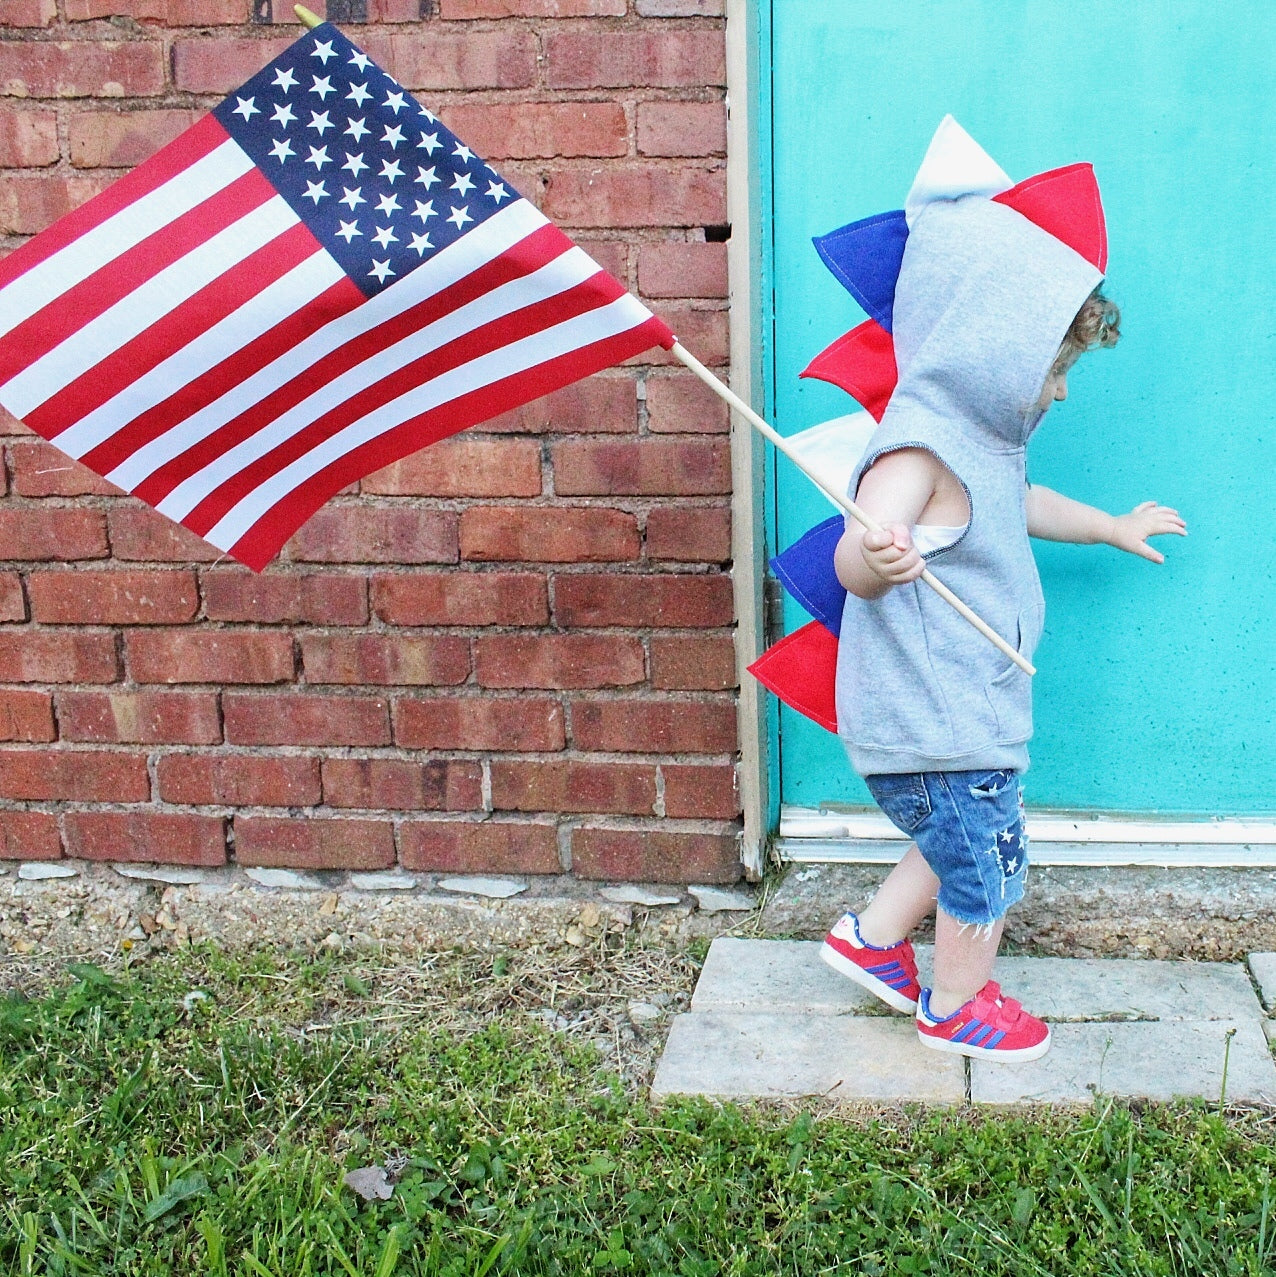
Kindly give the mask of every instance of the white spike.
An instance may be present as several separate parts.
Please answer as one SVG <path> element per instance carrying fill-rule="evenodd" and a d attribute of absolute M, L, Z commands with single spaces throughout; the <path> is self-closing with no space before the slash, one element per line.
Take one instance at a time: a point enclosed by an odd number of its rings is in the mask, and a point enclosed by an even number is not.
<path fill-rule="evenodd" d="M 967 194 L 995 195 L 1012 187 L 1013 181 L 961 126 L 951 115 L 946 115 L 937 128 L 905 202 L 906 220 L 910 228 L 923 207 L 931 201 L 954 199 Z"/>

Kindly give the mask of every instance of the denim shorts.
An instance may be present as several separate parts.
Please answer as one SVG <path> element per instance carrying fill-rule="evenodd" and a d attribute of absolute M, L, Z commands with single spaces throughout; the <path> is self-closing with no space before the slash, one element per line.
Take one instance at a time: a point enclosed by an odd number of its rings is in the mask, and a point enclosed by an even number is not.
<path fill-rule="evenodd" d="M 914 839 L 924 859 L 940 880 L 938 907 L 959 922 L 983 926 L 999 920 L 1024 894 L 1027 863 L 1027 841 L 1023 817 L 1022 792 L 1015 769 L 871 775 L 864 779 L 875 801 L 900 830 Z"/>

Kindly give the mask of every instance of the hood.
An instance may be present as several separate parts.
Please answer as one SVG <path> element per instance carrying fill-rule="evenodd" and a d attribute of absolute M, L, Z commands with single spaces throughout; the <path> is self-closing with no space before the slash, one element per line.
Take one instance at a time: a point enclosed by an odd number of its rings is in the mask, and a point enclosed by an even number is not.
<path fill-rule="evenodd" d="M 986 447 L 1022 448 L 1043 414 L 1036 404 L 1060 345 L 1076 313 L 1102 278 L 1101 272 L 1075 250 L 1010 207 L 979 194 L 929 203 L 919 211 L 907 237 L 894 295 L 893 334 L 898 381 L 886 409 L 886 418 L 919 412 L 941 416 Z"/>

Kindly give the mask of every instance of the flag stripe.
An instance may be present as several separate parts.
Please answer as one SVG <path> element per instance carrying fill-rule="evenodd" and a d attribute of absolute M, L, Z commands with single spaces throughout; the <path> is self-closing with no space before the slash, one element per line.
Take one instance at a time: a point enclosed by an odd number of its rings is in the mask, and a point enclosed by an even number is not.
<path fill-rule="evenodd" d="M 644 324 L 596 341 L 485 386 L 402 423 L 342 455 L 300 485 L 262 515 L 233 545 L 222 547 L 252 570 L 261 571 L 306 519 L 350 483 L 446 437 L 491 418 L 507 410 L 547 394 L 671 339 L 670 330 L 661 320 L 649 314 Z"/>
<path fill-rule="evenodd" d="M 212 121 L 221 137 L 221 144 L 160 185 L 141 183 L 141 194 L 118 207 L 117 189 L 130 181 L 125 178 L 18 250 L 0 265 L 0 336 L 61 295 L 90 273 L 121 255 L 161 226 L 194 207 L 252 168 L 250 158 Z M 67 233 L 65 221 L 84 221 L 73 236 Z M 22 271 L 4 272 L 12 260 L 22 257 Z M 25 249 L 40 249 L 33 262 L 27 263 Z M 129 176 L 142 174 L 149 167 L 144 165 Z M 54 248 L 55 240 L 65 240 L 65 244 Z"/>
<path fill-rule="evenodd" d="M 266 178 L 255 169 L 239 177 L 192 210 L 186 212 L 66 291 L 56 304 L 43 307 L 0 339 L 0 383 L 10 379 L 23 367 L 44 355 L 150 278 L 253 209 L 277 194 Z"/>
<path fill-rule="evenodd" d="M 0 388 L 5 405 L 18 418 L 25 420 L 35 407 L 43 403 L 224 272 L 228 266 L 300 222 L 284 200 L 275 196 L 161 271 Z"/>

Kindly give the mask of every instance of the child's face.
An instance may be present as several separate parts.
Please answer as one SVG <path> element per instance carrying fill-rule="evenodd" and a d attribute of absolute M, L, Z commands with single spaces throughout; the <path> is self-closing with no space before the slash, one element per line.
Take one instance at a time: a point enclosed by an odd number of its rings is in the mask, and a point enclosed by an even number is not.
<path fill-rule="evenodd" d="M 1061 357 L 1052 367 L 1047 377 L 1036 405 L 1037 409 L 1041 412 L 1047 411 L 1053 402 L 1067 400 L 1067 376 L 1073 361 L 1066 361 Z"/>

